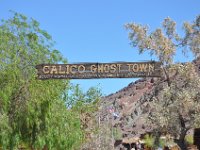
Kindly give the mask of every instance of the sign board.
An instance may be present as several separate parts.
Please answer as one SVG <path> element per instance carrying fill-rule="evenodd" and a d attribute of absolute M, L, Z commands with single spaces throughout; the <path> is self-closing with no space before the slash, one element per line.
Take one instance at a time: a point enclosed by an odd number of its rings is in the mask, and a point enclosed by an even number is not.
<path fill-rule="evenodd" d="M 103 78 L 128 78 L 149 77 L 160 77 L 161 75 L 161 63 L 159 62 L 149 61 L 151 62 L 129 62 L 109 63 L 87 63 L 67 64 L 41 64 L 36 66 L 36 68 L 38 72 L 38 79 L 82 79 Z"/>

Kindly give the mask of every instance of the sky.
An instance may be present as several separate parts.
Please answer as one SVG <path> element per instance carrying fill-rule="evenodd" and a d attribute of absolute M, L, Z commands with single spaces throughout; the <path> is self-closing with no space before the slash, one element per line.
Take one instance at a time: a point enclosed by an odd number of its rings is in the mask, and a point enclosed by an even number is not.
<path fill-rule="evenodd" d="M 177 22 L 177 31 L 181 33 L 182 23 L 185 21 L 193 21 L 196 16 L 200 14 L 200 0 L 123 0 L 64 0 L 0 0 L 0 19 L 7 19 L 13 15 L 8 10 L 12 10 L 33 18 L 40 22 L 41 28 L 46 30 L 52 36 L 54 41 L 56 42 L 55 47 L 57 49 L 67 58 L 69 63 L 86 62 L 110 62 L 123 61 L 128 62 L 147 61 L 155 58 L 149 56 L 148 54 L 138 55 L 138 49 L 131 47 L 128 37 L 128 32 L 124 27 L 125 23 L 135 22 L 141 24 L 148 25 L 152 30 L 160 26 L 164 18 L 169 17 Z M 92 86 L 98 86 L 102 89 L 102 93 L 105 95 L 115 92 L 126 86 L 131 82 L 137 80 L 135 77 L 130 79 L 98 79 L 76 80 L 71 80 L 72 83 L 77 84 L 85 91 Z M 186 61 L 183 57 L 178 55 L 175 61 Z"/>

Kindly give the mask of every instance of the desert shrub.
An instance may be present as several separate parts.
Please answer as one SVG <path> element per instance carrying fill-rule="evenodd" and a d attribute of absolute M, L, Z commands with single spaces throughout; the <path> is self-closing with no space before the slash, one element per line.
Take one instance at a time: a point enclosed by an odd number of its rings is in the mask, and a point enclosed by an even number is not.
<path fill-rule="evenodd" d="M 148 146 L 150 148 L 154 147 L 155 137 L 153 137 L 153 135 L 146 134 L 144 138 L 144 139 L 146 146 Z"/>
<path fill-rule="evenodd" d="M 194 140 L 193 141 L 193 136 L 191 135 L 187 135 L 185 138 L 185 142 L 190 145 L 193 144 Z"/>

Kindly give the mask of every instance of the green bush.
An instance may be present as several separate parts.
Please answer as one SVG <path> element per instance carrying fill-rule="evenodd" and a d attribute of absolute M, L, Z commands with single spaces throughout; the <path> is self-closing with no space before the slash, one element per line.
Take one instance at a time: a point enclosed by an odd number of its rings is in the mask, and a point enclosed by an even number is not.
<path fill-rule="evenodd" d="M 193 144 L 193 136 L 191 135 L 187 135 L 185 138 L 185 142 L 188 144 Z"/>
<path fill-rule="evenodd" d="M 164 139 L 159 139 L 159 145 L 162 147 L 164 147 L 166 142 Z"/>
<path fill-rule="evenodd" d="M 119 128 L 113 128 L 112 131 L 113 129 L 113 133 L 115 140 L 121 139 L 122 138 L 122 134 Z"/>
<path fill-rule="evenodd" d="M 146 134 L 144 138 L 144 139 L 146 146 L 148 146 L 150 148 L 154 147 L 155 137 L 153 137 L 153 135 Z"/>

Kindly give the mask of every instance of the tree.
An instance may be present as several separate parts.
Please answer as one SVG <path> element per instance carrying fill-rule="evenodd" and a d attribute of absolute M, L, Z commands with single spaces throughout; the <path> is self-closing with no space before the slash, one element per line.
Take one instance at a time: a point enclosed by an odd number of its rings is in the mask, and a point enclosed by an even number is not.
<path fill-rule="evenodd" d="M 37 64 L 48 63 L 67 63 L 66 59 L 61 54 L 58 50 L 54 49 L 54 43 L 51 36 L 44 30 L 40 29 L 39 24 L 35 19 L 29 19 L 23 15 L 15 12 L 13 18 L 6 20 L 2 20 L 0 24 L 0 148 L 12 150 L 20 146 L 30 147 L 32 149 L 40 149 L 44 148 L 53 149 L 74 149 L 79 148 L 84 139 L 86 133 L 82 127 L 80 113 L 76 108 L 79 106 L 77 102 L 73 104 L 73 109 L 68 109 L 66 105 L 68 102 L 68 97 L 64 97 L 71 87 L 68 80 L 46 80 L 44 81 L 36 80 L 36 71 L 35 67 Z M 98 92 L 95 92 L 86 94 L 89 98 L 93 98 L 92 102 L 98 101 L 99 96 Z M 80 105 L 83 110 L 85 107 L 85 112 L 89 114 L 93 112 L 88 109 L 86 109 L 90 104 L 92 108 L 92 103 L 88 103 L 88 105 Z M 75 100 L 85 102 L 86 99 L 80 99 Z"/>
<path fill-rule="evenodd" d="M 154 32 L 149 32 L 148 26 L 143 26 L 139 24 L 134 23 L 130 23 L 125 26 L 129 31 L 129 37 L 131 41 L 131 46 L 139 48 L 139 53 L 149 52 L 149 54 L 155 56 L 157 60 L 162 63 L 164 81 L 159 79 L 155 88 L 153 99 L 152 111 L 149 115 L 149 120 L 157 127 L 156 129 L 162 132 L 168 132 L 176 138 L 175 142 L 183 149 L 187 149 L 184 141 L 186 134 L 188 130 L 199 126 L 200 105 L 199 101 L 200 89 L 200 80 L 198 72 L 198 69 L 193 62 L 188 63 L 184 63 L 174 64 L 174 58 L 178 51 L 182 51 L 184 55 L 185 54 L 189 53 L 193 55 L 193 57 L 198 58 L 200 55 L 200 16 L 198 16 L 193 23 L 185 22 L 183 25 L 184 35 L 182 36 L 178 35 L 176 31 L 176 23 L 172 19 L 168 18 L 164 19 L 162 26 L 162 28 L 157 28 Z"/>

